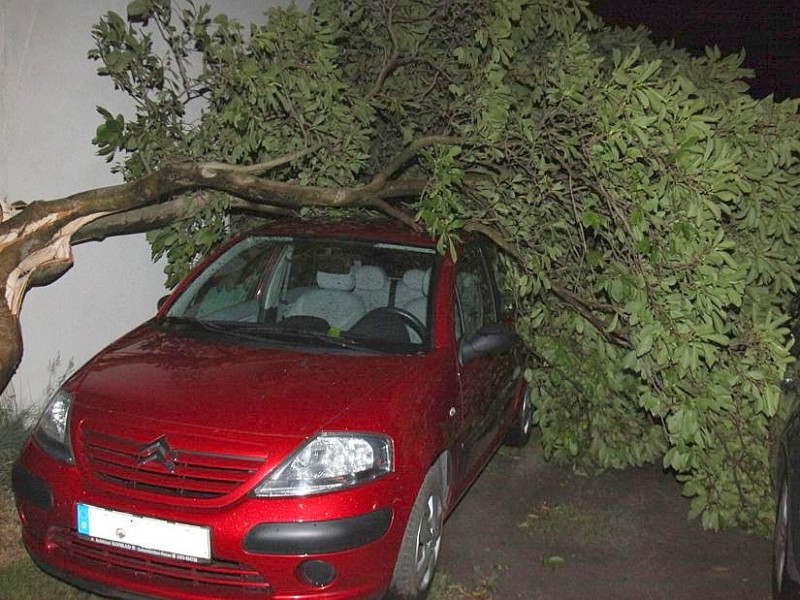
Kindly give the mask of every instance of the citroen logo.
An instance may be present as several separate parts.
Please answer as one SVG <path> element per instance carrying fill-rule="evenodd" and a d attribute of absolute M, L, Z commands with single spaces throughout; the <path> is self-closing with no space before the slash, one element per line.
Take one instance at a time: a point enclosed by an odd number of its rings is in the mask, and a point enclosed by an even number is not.
<path fill-rule="evenodd" d="M 178 453 L 170 447 L 165 436 L 162 436 L 152 442 L 140 448 L 137 454 L 137 468 L 152 463 L 158 463 L 162 465 L 171 473 L 175 472 Z"/>

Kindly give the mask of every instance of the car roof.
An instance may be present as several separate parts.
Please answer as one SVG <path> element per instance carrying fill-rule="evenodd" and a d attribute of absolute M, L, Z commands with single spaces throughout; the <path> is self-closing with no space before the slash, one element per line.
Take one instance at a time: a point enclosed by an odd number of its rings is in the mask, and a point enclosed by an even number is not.
<path fill-rule="evenodd" d="M 253 231 L 248 235 L 275 235 L 313 237 L 386 242 L 428 247 L 435 247 L 435 242 L 426 231 L 416 231 L 397 220 L 382 218 L 350 218 L 338 220 L 322 219 L 309 219 L 289 218 L 287 219 L 276 219 L 267 224 Z"/>

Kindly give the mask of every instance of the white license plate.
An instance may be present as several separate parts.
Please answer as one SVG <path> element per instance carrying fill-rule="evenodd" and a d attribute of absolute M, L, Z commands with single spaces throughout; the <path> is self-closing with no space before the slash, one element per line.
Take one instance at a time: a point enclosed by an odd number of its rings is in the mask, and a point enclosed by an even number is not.
<path fill-rule="evenodd" d="M 164 557 L 194 562 L 209 561 L 211 557 L 210 542 L 210 530 L 204 527 L 167 521 L 109 510 L 89 505 L 78 503 L 76 507 L 78 533 L 102 544 Z"/>

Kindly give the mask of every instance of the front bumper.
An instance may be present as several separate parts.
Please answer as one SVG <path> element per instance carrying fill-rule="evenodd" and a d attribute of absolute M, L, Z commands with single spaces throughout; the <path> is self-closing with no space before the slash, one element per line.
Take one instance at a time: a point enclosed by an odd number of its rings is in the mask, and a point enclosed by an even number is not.
<path fill-rule="evenodd" d="M 213 599 L 313 599 L 335 600 L 380 598 L 388 587 L 407 516 L 397 519 L 403 507 L 382 504 L 380 499 L 400 496 L 388 493 L 392 482 L 383 480 L 339 494 L 326 511 L 324 497 L 268 500 L 243 497 L 229 506 L 212 509 L 152 505 L 100 492 L 81 482 L 77 468 L 54 461 L 30 445 L 13 471 L 14 492 L 23 526 L 23 540 L 34 561 L 44 570 L 79 587 L 102 594 L 138 600 L 148 598 L 184 600 Z M 133 550 L 101 544 L 77 533 L 75 503 L 81 502 L 128 513 L 210 527 L 212 540 L 212 560 L 207 563 L 196 563 L 146 554 Z"/>

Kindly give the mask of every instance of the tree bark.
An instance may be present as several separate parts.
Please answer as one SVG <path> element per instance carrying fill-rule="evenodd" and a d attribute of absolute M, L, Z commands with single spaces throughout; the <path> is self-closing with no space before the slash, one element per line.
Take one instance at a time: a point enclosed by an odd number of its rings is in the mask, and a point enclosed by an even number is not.
<path fill-rule="evenodd" d="M 12 314 L 5 302 L 0 302 L 0 387 L 4 391 L 21 361 L 23 350 L 23 344 L 18 316 Z"/>

